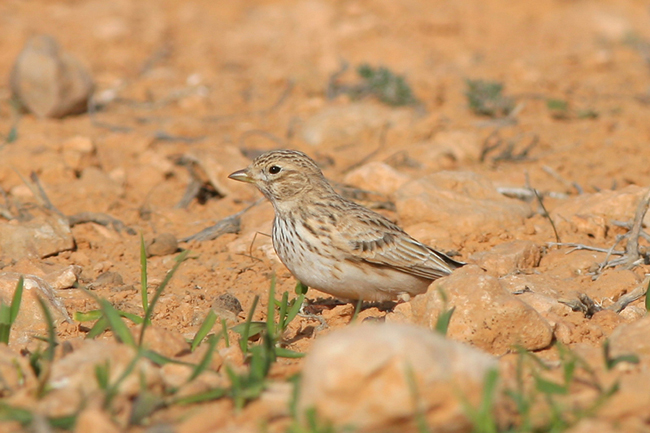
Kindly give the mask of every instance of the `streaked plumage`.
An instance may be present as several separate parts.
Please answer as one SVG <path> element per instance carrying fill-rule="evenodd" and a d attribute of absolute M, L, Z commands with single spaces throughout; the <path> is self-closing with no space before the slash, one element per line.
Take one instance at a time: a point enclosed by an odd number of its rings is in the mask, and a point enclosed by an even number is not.
<path fill-rule="evenodd" d="M 405 295 L 414 295 L 425 292 L 432 281 L 448 274 L 463 264 L 417 241 L 396 225 L 381 215 L 342 197 L 331 187 L 314 161 L 302 152 L 287 150 L 266 152 L 245 169 L 232 173 L 229 177 L 236 180 L 253 183 L 271 202 L 275 211 L 272 236 L 274 248 L 282 261 L 296 278 L 308 286 L 339 298 L 372 301 L 394 300 Z"/>

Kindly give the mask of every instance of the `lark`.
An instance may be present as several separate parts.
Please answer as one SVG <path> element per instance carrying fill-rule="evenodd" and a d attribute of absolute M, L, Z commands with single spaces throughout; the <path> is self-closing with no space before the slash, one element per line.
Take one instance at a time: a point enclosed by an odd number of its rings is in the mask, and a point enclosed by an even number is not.
<path fill-rule="evenodd" d="M 380 301 L 403 300 L 426 291 L 432 281 L 448 274 L 465 263 L 458 262 L 411 237 L 398 226 L 383 216 L 339 195 L 328 182 L 315 162 L 304 153 L 292 150 L 276 150 L 260 155 L 246 168 L 232 173 L 228 178 L 254 184 L 273 205 L 275 213 L 272 232 L 273 246 L 281 261 L 299 281 L 312 288 L 344 300 Z"/>

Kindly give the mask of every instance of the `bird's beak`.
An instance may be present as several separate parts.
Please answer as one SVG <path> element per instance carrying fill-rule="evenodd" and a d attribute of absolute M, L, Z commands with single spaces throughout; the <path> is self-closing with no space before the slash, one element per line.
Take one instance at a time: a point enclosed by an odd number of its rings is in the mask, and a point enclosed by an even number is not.
<path fill-rule="evenodd" d="M 246 169 L 236 171 L 228 176 L 231 179 L 238 181 L 250 183 L 253 183 L 254 181 L 247 173 Z"/>

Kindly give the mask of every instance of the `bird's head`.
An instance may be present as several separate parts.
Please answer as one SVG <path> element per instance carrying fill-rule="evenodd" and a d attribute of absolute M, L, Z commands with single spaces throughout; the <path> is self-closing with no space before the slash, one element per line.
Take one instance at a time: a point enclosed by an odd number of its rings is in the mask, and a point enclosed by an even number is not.
<path fill-rule="evenodd" d="M 230 174 L 228 178 L 253 184 L 275 205 L 294 200 L 298 197 L 307 197 L 309 191 L 324 189 L 328 192 L 333 190 L 327 182 L 317 164 L 304 153 L 292 150 L 275 150 L 263 154 L 258 157 L 246 168 Z"/>

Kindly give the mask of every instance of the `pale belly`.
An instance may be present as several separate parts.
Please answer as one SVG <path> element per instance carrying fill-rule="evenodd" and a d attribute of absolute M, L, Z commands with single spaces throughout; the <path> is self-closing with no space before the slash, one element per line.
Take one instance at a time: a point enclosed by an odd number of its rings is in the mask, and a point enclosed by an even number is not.
<path fill-rule="evenodd" d="M 373 301 L 382 301 L 395 300 L 401 295 L 407 294 L 413 296 L 425 292 L 432 280 L 411 275 L 388 267 L 375 265 L 364 262 L 356 262 L 337 258 L 332 254 L 324 253 L 322 248 L 320 254 L 304 246 L 304 242 L 298 244 L 280 235 L 274 226 L 273 244 L 278 255 L 284 264 L 297 279 L 308 286 L 341 299 Z M 299 233 L 308 242 L 315 242 L 310 233 Z"/>

